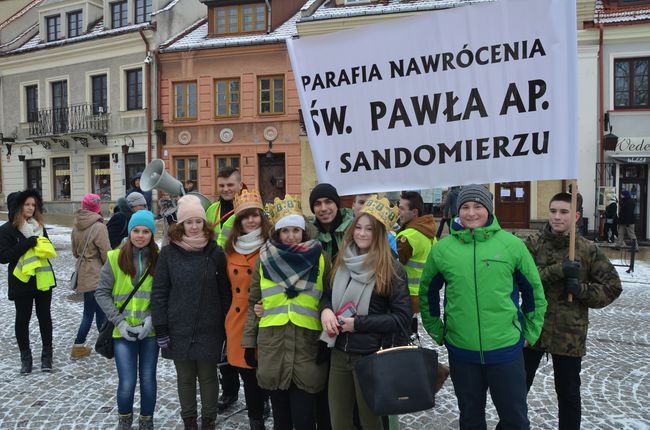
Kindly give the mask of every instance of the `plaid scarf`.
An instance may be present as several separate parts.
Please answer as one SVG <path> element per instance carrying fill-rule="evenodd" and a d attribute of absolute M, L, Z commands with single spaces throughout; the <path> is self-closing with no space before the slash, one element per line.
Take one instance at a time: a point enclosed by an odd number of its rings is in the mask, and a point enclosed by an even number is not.
<path fill-rule="evenodd" d="M 295 245 L 285 245 L 269 240 L 260 248 L 260 260 L 264 277 L 285 288 L 287 296 L 291 298 L 295 297 L 299 292 L 312 290 L 318 276 L 319 262 L 322 250 L 322 246 L 318 240 L 312 240 Z"/>

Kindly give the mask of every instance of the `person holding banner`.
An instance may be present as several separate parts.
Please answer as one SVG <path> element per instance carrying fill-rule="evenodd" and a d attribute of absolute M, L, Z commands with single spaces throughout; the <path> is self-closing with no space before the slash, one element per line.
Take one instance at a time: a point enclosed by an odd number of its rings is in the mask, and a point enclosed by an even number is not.
<path fill-rule="evenodd" d="M 439 345 L 445 344 L 449 354 L 450 373 L 460 410 L 459 429 L 486 428 L 485 416 L 486 396 L 488 389 L 501 421 L 506 429 L 528 429 L 526 377 L 523 355 L 524 343 L 534 344 L 539 338 L 547 305 L 541 281 L 533 259 L 521 240 L 501 228 L 493 211 L 492 195 L 483 185 L 463 186 L 458 197 L 458 218 L 451 223 L 451 234 L 432 247 L 426 262 L 419 289 L 421 315 L 425 329 Z M 440 312 L 440 292 L 445 287 L 444 318 Z"/>
<path fill-rule="evenodd" d="M 615 300 L 622 292 L 621 282 L 616 270 L 602 250 L 583 237 L 576 236 L 575 249 L 576 261 L 568 261 L 570 225 L 579 219 L 581 214 L 571 215 L 571 193 L 559 193 L 552 197 L 549 206 L 549 221 L 542 231 L 528 237 L 525 242 L 538 267 L 548 304 L 543 327 L 539 341 L 524 349 L 527 388 L 531 387 L 540 362 L 545 352 L 552 355 L 555 384 L 559 411 L 558 428 L 562 430 L 579 429 L 581 420 L 580 375 L 582 358 L 586 353 L 589 308 L 603 308 Z M 568 294 L 573 294 L 572 302 L 568 301 Z M 578 207 L 581 207 L 581 199 L 578 193 Z"/>

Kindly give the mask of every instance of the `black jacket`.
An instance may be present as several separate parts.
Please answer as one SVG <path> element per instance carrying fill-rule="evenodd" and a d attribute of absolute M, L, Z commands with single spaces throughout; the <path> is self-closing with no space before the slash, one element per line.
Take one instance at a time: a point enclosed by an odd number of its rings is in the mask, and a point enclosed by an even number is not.
<path fill-rule="evenodd" d="M 108 231 L 109 239 L 112 250 L 113 249 L 117 248 L 121 243 L 124 238 L 128 236 L 128 223 L 132 214 L 132 212 L 127 203 L 126 198 L 119 198 L 116 203 L 116 208 L 114 213 L 111 217 L 106 226 Z"/>
<path fill-rule="evenodd" d="M 634 212 L 635 208 L 636 200 L 631 198 L 621 199 L 619 217 L 618 223 L 624 225 L 628 225 L 635 224 L 635 217 Z"/>
<path fill-rule="evenodd" d="M 151 311 L 153 323 L 158 336 L 168 334 L 171 340 L 171 351 L 163 351 L 163 357 L 178 360 L 213 360 L 221 358 L 222 348 L 225 338 L 225 318 L 231 302 L 232 296 L 230 284 L 227 275 L 225 254 L 212 240 L 201 252 L 189 252 L 172 243 L 162 248 L 156 266 L 151 297 Z"/>
<path fill-rule="evenodd" d="M 0 264 L 8 264 L 8 296 L 9 300 L 14 300 L 20 298 L 34 296 L 38 291 L 36 285 L 36 279 L 33 275 L 26 284 L 13 275 L 13 271 L 18 261 L 22 255 L 35 245 L 29 238 L 25 238 L 23 234 L 13 225 L 11 220 L 0 226 Z M 43 228 L 43 236 L 48 237 L 45 228 Z"/>
<path fill-rule="evenodd" d="M 351 333 L 340 333 L 336 340 L 335 348 L 347 352 L 359 353 L 364 355 L 373 353 L 384 347 L 407 344 L 410 333 L 410 323 L 412 316 L 412 310 L 407 281 L 407 276 L 401 264 L 395 262 L 397 277 L 393 282 L 393 290 L 390 298 L 380 296 L 373 291 L 370 301 L 368 315 L 362 316 L 358 315 L 355 319 L 355 331 Z M 321 310 L 327 308 L 332 309 L 331 298 L 332 289 L 327 289 L 322 299 Z M 336 276 L 332 272 L 332 280 Z"/>

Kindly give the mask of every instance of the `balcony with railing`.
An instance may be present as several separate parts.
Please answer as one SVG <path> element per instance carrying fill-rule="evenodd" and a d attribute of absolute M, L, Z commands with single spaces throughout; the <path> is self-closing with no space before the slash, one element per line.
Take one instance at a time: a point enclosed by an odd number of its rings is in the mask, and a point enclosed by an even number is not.
<path fill-rule="evenodd" d="M 109 127 L 109 115 L 102 106 L 95 106 L 92 104 L 77 104 L 67 107 L 59 108 L 41 109 L 28 116 L 29 134 L 32 137 L 41 137 L 67 135 L 81 134 L 85 134 L 93 136 L 106 134 Z"/>

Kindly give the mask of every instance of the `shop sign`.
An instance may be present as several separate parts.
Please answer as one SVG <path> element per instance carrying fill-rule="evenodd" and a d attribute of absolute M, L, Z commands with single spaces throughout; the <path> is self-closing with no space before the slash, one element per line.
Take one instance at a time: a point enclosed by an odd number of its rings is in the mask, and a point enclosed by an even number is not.
<path fill-rule="evenodd" d="M 625 137 L 623 138 L 619 138 L 618 142 L 616 146 L 616 150 L 612 155 L 612 157 L 621 162 L 635 164 L 645 164 L 650 162 L 650 138 L 632 137 Z"/>

